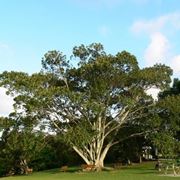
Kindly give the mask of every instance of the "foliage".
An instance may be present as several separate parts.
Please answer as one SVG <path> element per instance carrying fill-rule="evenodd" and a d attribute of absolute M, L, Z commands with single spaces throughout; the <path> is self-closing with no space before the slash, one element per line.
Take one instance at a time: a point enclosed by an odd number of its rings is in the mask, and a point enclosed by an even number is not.
<path fill-rule="evenodd" d="M 57 136 L 51 135 L 49 135 L 45 137 L 46 145 L 36 156 L 30 163 L 30 167 L 33 167 L 34 171 L 46 170 L 49 169 L 58 168 L 64 165 L 76 165 L 80 163 L 81 161 L 78 156 L 74 153 L 74 151 L 65 144 L 62 139 Z"/>
<path fill-rule="evenodd" d="M 160 93 L 159 96 L 160 98 L 164 98 L 168 96 L 177 95 L 179 95 L 180 93 L 180 80 L 176 78 L 175 78 L 173 82 L 172 88 L 171 86 L 169 89 L 168 89 Z"/>
<path fill-rule="evenodd" d="M 148 117 L 152 114 L 152 107 L 154 103 L 151 97 L 146 94 L 146 90 L 152 87 L 156 87 L 163 90 L 169 86 L 172 70 L 165 65 L 157 64 L 151 67 L 140 69 L 137 60 L 135 56 L 125 51 L 119 52 L 115 55 L 106 54 L 101 44 L 95 43 L 86 46 L 82 45 L 73 49 L 73 54 L 69 60 L 60 51 L 48 51 L 42 60 L 42 70 L 38 73 L 30 75 L 22 72 L 5 72 L 0 75 L 0 85 L 8 89 L 7 93 L 15 95 L 15 114 L 21 117 L 30 118 L 33 122 L 33 127 L 39 125 L 42 130 L 47 124 L 53 132 L 62 134 L 68 143 L 80 156 L 87 164 L 95 164 L 98 170 L 104 166 L 103 162 L 110 148 L 123 139 L 152 132 L 153 128 L 149 128 L 151 124 Z M 71 66 L 70 61 L 75 59 L 79 62 L 77 67 Z M 127 127 L 128 131 L 123 131 Z M 119 133 L 123 136 L 118 136 Z"/>
<path fill-rule="evenodd" d="M 131 138 L 124 141 L 112 147 L 106 157 L 105 162 L 114 163 L 114 162 L 118 163 L 127 164 L 133 162 L 137 163 L 141 163 L 143 158 L 142 156 L 143 152 L 143 147 L 149 145 L 149 143 L 147 139 L 146 140 L 143 136 L 139 136 L 137 137 Z"/>
<path fill-rule="evenodd" d="M 175 138 L 174 140 L 174 137 L 166 132 L 167 133 L 161 132 L 154 135 L 156 136 L 153 136 L 153 143 L 158 150 L 159 151 L 159 155 L 157 156 L 171 159 L 172 158 L 176 158 L 177 156 L 177 154 L 180 149 L 179 150 L 180 144 Z"/>
<path fill-rule="evenodd" d="M 31 126 L 30 127 L 27 118 L 19 118 L 15 119 L 11 117 L 12 118 L 2 118 L 0 119 L 4 121 L 3 126 L 3 130 L 0 142 L 1 146 L 0 155 L 1 159 L 0 160 L 2 162 L 4 162 L 1 168 L 2 172 L 1 174 L 7 174 L 10 172 L 13 174 L 21 174 L 26 173 L 26 169 L 28 166 L 29 162 L 33 160 L 37 153 L 39 153 L 43 147 L 45 142 L 44 141 L 44 134 L 41 132 L 35 132 Z"/>
<path fill-rule="evenodd" d="M 152 140 L 154 144 L 158 149 L 160 154 L 164 157 L 173 158 L 179 156 L 180 156 L 180 139 L 179 135 L 180 129 L 179 123 L 180 125 L 180 90 L 179 86 L 180 82 L 178 79 L 174 79 L 174 82 L 171 88 L 160 93 L 159 96 L 159 100 L 156 106 L 155 107 L 155 112 L 158 116 L 159 121 L 160 123 L 158 133 L 152 135 Z"/>

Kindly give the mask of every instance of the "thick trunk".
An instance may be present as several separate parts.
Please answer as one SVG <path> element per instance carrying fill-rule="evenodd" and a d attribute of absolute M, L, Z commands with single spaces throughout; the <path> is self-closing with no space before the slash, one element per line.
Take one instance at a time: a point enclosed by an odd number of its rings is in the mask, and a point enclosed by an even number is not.
<path fill-rule="evenodd" d="M 21 160 L 20 164 L 21 168 L 21 174 L 28 174 L 27 169 L 29 169 L 26 159 L 22 160 Z"/>
<path fill-rule="evenodd" d="M 95 165 L 96 172 L 97 171 L 101 171 L 104 167 L 104 160 L 98 159 L 100 160 L 96 160 Z"/>
<path fill-rule="evenodd" d="M 103 150 L 103 151 L 100 152 L 102 153 L 98 153 L 98 155 L 94 157 L 93 158 L 93 159 L 91 158 L 92 156 L 87 156 L 87 153 L 86 153 L 82 150 L 78 148 L 75 145 L 73 148 L 85 162 L 88 165 L 93 165 L 95 166 L 95 170 L 97 171 L 101 171 L 104 167 L 104 160 L 106 156 L 108 151 L 110 148 L 112 144 L 113 143 L 109 143 Z"/>
<path fill-rule="evenodd" d="M 99 171 L 101 171 L 104 167 L 104 160 L 107 154 L 107 153 L 112 145 L 112 143 L 109 143 L 104 149 L 100 156 L 100 158 L 95 161 L 96 170 Z"/>
<path fill-rule="evenodd" d="M 97 135 L 95 139 L 93 139 L 91 143 L 89 145 L 85 146 L 82 148 L 76 147 L 78 146 L 73 146 L 73 148 L 80 157 L 84 160 L 87 165 L 91 165 L 95 166 L 95 170 L 97 171 L 101 171 L 104 167 L 104 160 L 110 148 L 113 144 L 112 140 L 111 142 L 109 142 L 105 147 L 104 145 L 104 141 L 105 137 L 104 130 L 102 123 L 102 119 L 100 118 L 99 118 L 97 123 L 94 124 L 94 128 L 98 129 L 99 134 Z"/>
<path fill-rule="evenodd" d="M 107 126 L 105 120 L 107 120 L 100 115 L 99 116 L 97 119 L 97 121 L 92 124 L 92 129 L 96 129 L 98 133 L 97 134 L 88 145 L 85 146 L 80 148 L 76 146 L 73 146 L 73 148 L 80 157 L 84 160 L 87 165 L 92 165 L 96 167 L 94 168 L 98 171 L 102 170 L 104 167 L 104 160 L 111 146 L 115 144 L 113 141 L 113 139 L 106 145 L 104 145 L 104 142 L 108 135 L 112 132 L 116 130 L 116 129 L 114 126 L 111 128 L 108 127 L 112 125 L 110 124 L 108 125 Z M 124 118 L 127 116 L 126 114 L 122 117 Z"/>

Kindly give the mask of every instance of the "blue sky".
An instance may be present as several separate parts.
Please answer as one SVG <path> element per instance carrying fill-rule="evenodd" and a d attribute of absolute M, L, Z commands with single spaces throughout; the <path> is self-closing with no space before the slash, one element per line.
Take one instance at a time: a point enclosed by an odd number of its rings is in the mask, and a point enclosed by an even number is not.
<path fill-rule="evenodd" d="M 164 63 L 172 67 L 174 71 L 174 77 L 180 77 L 180 0 L 0 0 L 0 21 L 1 25 L 0 32 L 0 73 L 5 70 L 9 70 L 23 71 L 31 73 L 39 71 L 41 67 L 41 59 L 48 50 L 59 50 L 70 56 L 73 46 L 83 44 L 87 45 L 93 42 L 99 42 L 103 44 L 108 53 L 116 54 L 118 51 L 127 50 L 137 57 L 141 67 L 150 66 L 156 63 Z M 5 110 L 2 111 L 3 108 L 7 110 L 2 102 L 8 101 L 1 90 L 0 93 L 0 114 L 4 114 Z"/>

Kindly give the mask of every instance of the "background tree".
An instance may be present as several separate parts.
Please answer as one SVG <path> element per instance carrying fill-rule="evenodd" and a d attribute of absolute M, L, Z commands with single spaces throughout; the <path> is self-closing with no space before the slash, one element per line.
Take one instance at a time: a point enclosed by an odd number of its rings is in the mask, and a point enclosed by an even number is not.
<path fill-rule="evenodd" d="M 177 78 L 175 78 L 173 82 L 173 83 L 172 87 L 171 87 L 166 90 L 159 93 L 159 98 L 162 99 L 168 96 L 179 95 L 180 95 L 180 80 Z"/>
<path fill-rule="evenodd" d="M 28 168 L 29 168 L 29 164 L 36 156 L 42 149 L 45 145 L 45 140 L 44 142 L 45 137 L 43 133 L 39 131 L 35 131 L 30 125 L 31 120 L 26 117 L 22 117 L 16 118 L 18 117 L 13 117 L 13 113 L 10 118 L 1 118 L 5 120 L 4 121 L 3 126 L 4 124 L 4 130 L 2 134 L 0 142 L 1 146 L 0 154 L 1 159 L 0 160 L 4 166 L 0 169 L 2 170 L 2 174 L 9 174 L 7 173 L 16 174 L 27 174 Z"/>
<path fill-rule="evenodd" d="M 158 149 L 160 154 L 164 157 L 169 158 L 176 158 L 180 156 L 180 138 L 179 134 L 180 130 L 180 82 L 178 79 L 174 79 L 173 86 L 168 89 L 164 91 L 162 91 L 159 95 L 159 100 L 155 108 L 155 113 L 158 114 L 158 117 L 160 125 L 159 131 L 153 136 L 153 142 Z"/>
<path fill-rule="evenodd" d="M 131 164 L 131 162 L 141 163 L 143 160 L 143 156 L 142 158 L 143 152 L 143 147 L 148 146 L 149 144 L 149 142 L 142 136 L 137 136 L 129 139 L 127 139 L 112 147 L 106 157 L 105 161 L 111 163 L 118 163 L 127 164 L 125 165 Z"/>
<path fill-rule="evenodd" d="M 21 109 L 21 115 L 30 117 L 34 120 L 42 124 L 46 124 L 50 125 L 52 131 L 63 134 L 65 140 L 79 155 L 87 164 L 95 164 L 97 171 L 104 167 L 104 160 L 110 148 L 121 140 L 150 132 L 148 117 L 151 109 L 154 104 L 152 98 L 145 93 L 148 88 L 155 87 L 162 89 L 167 88 L 170 82 L 170 76 L 172 72 L 170 68 L 164 65 L 157 65 L 148 68 L 140 69 L 137 62 L 136 57 L 125 51 L 120 52 L 115 55 L 109 55 L 105 53 L 102 45 L 94 43 L 88 46 L 82 45 L 73 49 L 73 54 L 70 59 L 79 60 L 78 66 L 74 67 L 70 65 L 70 61 L 61 53 L 57 51 L 48 51 L 42 60 L 42 72 L 30 75 L 20 72 L 5 72 L 0 75 L 1 86 L 8 88 L 8 93 L 15 93 L 15 109 Z M 126 133 L 121 137 L 117 139 L 117 134 L 126 127 L 134 129 L 133 132 Z"/>

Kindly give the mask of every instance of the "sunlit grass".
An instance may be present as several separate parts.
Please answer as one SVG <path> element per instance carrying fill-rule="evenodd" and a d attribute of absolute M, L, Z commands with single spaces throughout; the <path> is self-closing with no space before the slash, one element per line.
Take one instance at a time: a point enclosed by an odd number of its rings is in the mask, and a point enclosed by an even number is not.
<path fill-rule="evenodd" d="M 70 167 L 69 172 L 60 172 L 59 169 L 55 169 L 46 171 L 37 172 L 29 175 L 23 176 L 18 176 L 1 178 L 1 180 L 163 180 L 178 179 L 179 177 L 160 176 L 156 170 L 154 170 L 154 163 L 150 162 L 152 163 L 144 163 L 140 165 L 134 165 L 126 167 L 122 167 L 122 168 L 118 170 L 114 170 L 99 172 L 82 172 L 80 171 L 76 168 L 71 168 Z"/>

